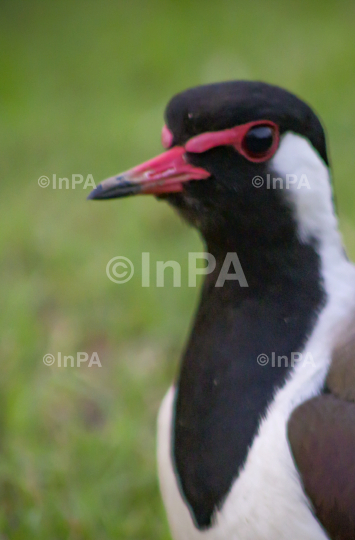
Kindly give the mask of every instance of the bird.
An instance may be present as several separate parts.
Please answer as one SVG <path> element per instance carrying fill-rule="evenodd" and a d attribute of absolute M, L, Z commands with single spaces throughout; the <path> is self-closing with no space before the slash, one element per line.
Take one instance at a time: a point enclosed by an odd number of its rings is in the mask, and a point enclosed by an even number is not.
<path fill-rule="evenodd" d="M 173 540 L 346 540 L 355 539 L 355 268 L 346 255 L 338 224 L 325 131 L 317 115 L 309 105 L 288 90 L 263 82 L 236 80 L 199 86 L 177 93 L 167 105 L 162 133 L 163 154 L 100 183 L 88 197 L 101 200 L 139 194 L 152 194 L 171 205 L 201 236 L 207 253 L 212 255 L 216 266 L 204 277 L 199 304 L 176 378 L 162 402 L 158 417 L 158 476 Z M 244 280 L 232 265 L 225 271 L 226 255 L 236 254 Z M 225 277 L 218 283 L 223 268 Z"/>

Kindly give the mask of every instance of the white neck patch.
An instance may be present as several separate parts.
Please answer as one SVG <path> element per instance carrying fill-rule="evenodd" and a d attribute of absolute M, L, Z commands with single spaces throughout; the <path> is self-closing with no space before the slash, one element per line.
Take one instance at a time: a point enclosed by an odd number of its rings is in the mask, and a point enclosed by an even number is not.
<path fill-rule="evenodd" d="M 301 241 L 306 242 L 313 238 L 321 242 L 341 243 L 338 231 L 337 219 L 334 211 L 329 169 L 317 152 L 306 138 L 288 131 L 282 138 L 279 148 L 271 162 L 272 169 L 277 176 L 279 175 L 285 179 L 283 186 L 285 197 L 295 210 L 295 215 L 298 226 L 298 233 Z"/>

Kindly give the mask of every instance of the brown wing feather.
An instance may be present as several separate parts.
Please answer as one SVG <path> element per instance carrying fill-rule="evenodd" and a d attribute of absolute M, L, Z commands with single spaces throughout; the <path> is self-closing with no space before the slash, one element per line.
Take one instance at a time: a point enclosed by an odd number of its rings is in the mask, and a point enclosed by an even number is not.
<path fill-rule="evenodd" d="M 354 318 L 350 318 L 348 326 L 343 327 L 332 356 L 332 361 L 325 384 L 331 393 L 316 397 L 300 405 L 292 414 L 288 424 L 288 437 L 292 453 L 307 495 L 312 503 L 315 514 L 332 540 L 355 540 L 355 366 L 355 327 Z"/>
<path fill-rule="evenodd" d="M 288 437 L 294 459 L 302 480 L 305 491 L 313 505 L 315 514 L 332 540 L 355 540 L 355 404 L 340 399 L 330 394 L 326 394 L 312 399 L 299 406 L 292 414 L 288 424 Z"/>

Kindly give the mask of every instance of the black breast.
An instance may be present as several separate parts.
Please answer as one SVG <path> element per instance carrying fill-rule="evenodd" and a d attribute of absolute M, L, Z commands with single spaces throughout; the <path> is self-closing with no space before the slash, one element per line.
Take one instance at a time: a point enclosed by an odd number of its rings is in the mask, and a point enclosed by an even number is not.
<path fill-rule="evenodd" d="M 299 261 L 288 268 L 287 251 L 283 255 L 283 262 L 278 265 L 270 262 L 270 269 L 260 266 L 252 287 L 241 288 L 237 281 L 229 281 L 221 288 L 213 287 L 218 273 L 211 274 L 205 282 L 200 305 L 192 332 L 182 363 L 177 392 L 173 436 L 173 459 L 181 493 L 187 504 L 196 525 L 200 529 L 208 528 L 211 524 L 214 511 L 219 509 L 245 461 L 248 450 L 256 434 L 261 419 L 276 390 L 283 384 L 290 370 L 292 353 L 301 352 L 307 338 L 311 332 L 325 298 L 321 280 L 319 259 L 315 247 L 300 244 L 293 239 L 292 261 Z M 255 261 L 247 260 L 251 253 L 246 251 L 239 256 L 243 268 L 256 267 Z M 265 358 L 261 354 L 266 355 L 270 362 L 260 366 Z M 278 356 L 284 356 L 289 360 L 282 359 L 278 367 Z"/>

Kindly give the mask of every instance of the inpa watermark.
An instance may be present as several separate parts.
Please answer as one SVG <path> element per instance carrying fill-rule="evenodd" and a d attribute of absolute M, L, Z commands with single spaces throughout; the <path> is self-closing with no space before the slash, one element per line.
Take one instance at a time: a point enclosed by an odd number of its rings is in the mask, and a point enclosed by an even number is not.
<path fill-rule="evenodd" d="M 93 189 L 97 187 L 96 186 L 93 175 L 89 174 L 85 176 L 81 174 L 72 174 L 70 178 L 64 177 L 57 177 L 54 173 L 51 177 L 43 175 L 38 178 L 38 185 L 43 188 L 51 187 L 53 189 L 76 189 L 80 185 L 82 189 L 86 189 L 89 187 Z"/>
<path fill-rule="evenodd" d="M 49 353 L 43 356 L 43 361 L 44 365 L 49 366 L 55 365 L 58 367 L 82 367 L 82 365 L 86 365 L 88 367 L 96 366 L 98 367 L 102 367 L 99 357 L 98 353 L 94 352 L 90 355 L 86 352 L 77 352 L 76 356 L 70 355 L 63 355 L 59 351 L 56 356 Z"/>
<path fill-rule="evenodd" d="M 286 174 L 285 178 L 279 177 L 274 177 L 269 173 L 267 173 L 266 178 L 258 175 L 253 177 L 252 182 L 253 187 L 258 189 L 265 185 L 266 189 L 287 189 L 285 190 L 294 189 L 300 189 L 302 188 L 311 189 L 311 187 L 306 174 L 303 174 L 299 176 L 295 174 Z"/>
<path fill-rule="evenodd" d="M 217 263 L 215 258 L 211 253 L 201 252 L 190 252 L 188 255 L 188 287 L 196 287 L 197 283 L 197 276 L 211 274 L 216 268 Z M 219 271 L 218 276 L 215 283 L 215 287 L 223 287 L 226 281 L 238 281 L 241 287 L 248 287 L 248 283 L 242 268 L 240 261 L 236 252 L 228 252 Z M 135 269 L 131 260 L 123 256 L 115 256 L 106 264 L 106 275 L 113 283 L 122 284 L 128 282 L 134 275 Z M 181 264 L 176 261 L 170 260 L 168 261 L 156 261 L 155 266 L 155 286 L 160 287 L 165 287 L 165 273 L 168 268 L 172 270 L 173 287 L 182 287 L 181 270 Z M 149 287 L 153 284 L 152 271 L 152 265 L 149 252 L 142 252 L 140 268 L 142 287 Z M 198 266 L 198 260 L 207 263 L 204 267 Z"/>
<path fill-rule="evenodd" d="M 264 366 L 269 365 L 272 367 L 295 367 L 296 365 L 300 365 L 304 366 L 308 365 L 315 366 L 315 362 L 313 356 L 310 352 L 305 353 L 297 352 L 291 352 L 289 356 L 287 355 L 278 355 L 274 352 L 271 352 L 269 355 L 262 353 L 257 356 L 257 362 L 259 366 Z"/>

